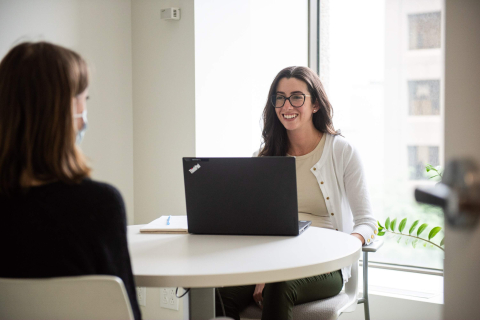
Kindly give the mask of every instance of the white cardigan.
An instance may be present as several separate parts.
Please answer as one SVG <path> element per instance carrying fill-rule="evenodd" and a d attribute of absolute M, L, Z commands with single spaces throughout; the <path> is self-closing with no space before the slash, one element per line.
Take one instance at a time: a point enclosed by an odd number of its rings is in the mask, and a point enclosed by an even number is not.
<path fill-rule="evenodd" d="M 350 234 L 355 233 L 362 235 L 365 240 L 365 245 L 371 244 L 378 233 L 377 222 L 373 215 L 364 172 L 362 164 L 358 153 L 346 139 L 338 135 L 333 135 L 326 133 L 326 139 L 324 149 L 321 158 L 310 170 L 317 180 L 325 200 L 327 209 L 330 214 L 331 221 L 334 229 Z M 351 277 L 351 266 L 342 268 L 342 275 L 345 283 Z M 253 155 L 258 156 L 259 150 Z"/>

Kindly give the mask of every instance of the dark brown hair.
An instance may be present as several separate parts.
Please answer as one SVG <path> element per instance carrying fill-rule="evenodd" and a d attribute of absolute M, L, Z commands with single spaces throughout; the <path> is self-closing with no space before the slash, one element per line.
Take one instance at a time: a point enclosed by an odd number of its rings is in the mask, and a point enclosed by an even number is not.
<path fill-rule="evenodd" d="M 259 156 L 284 156 L 287 154 L 289 143 L 286 129 L 280 121 L 271 102 L 270 97 L 276 92 L 279 81 L 284 78 L 295 78 L 306 83 L 309 91 L 312 104 L 317 104 L 319 108 L 318 112 L 314 113 L 312 119 L 315 128 L 319 131 L 323 133 L 337 134 L 332 123 L 333 111 L 332 107 L 328 99 L 323 86 L 319 78 L 311 69 L 304 67 L 298 67 L 294 66 L 285 68 L 279 72 L 272 83 L 268 94 L 268 98 L 263 113 L 263 132 L 262 130 L 263 144 Z"/>
<path fill-rule="evenodd" d="M 68 183 L 78 183 L 90 174 L 90 169 L 86 164 L 84 157 L 75 144 L 75 133 L 72 106 L 73 99 L 88 87 L 88 73 L 87 64 L 77 53 L 65 48 L 45 42 L 32 43 L 26 42 L 18 45 L 9 51 L 0 64 L 0 194 L 9 194 L 29 185 L 23 185 L 25 177 L 43 182 L 55 181 L 59 180 Z"/>

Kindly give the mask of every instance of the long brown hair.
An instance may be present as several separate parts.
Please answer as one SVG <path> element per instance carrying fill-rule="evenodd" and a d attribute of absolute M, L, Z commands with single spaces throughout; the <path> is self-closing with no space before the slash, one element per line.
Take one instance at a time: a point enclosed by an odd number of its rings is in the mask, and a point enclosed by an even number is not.
<path fill-rule="evenodd" d="M 75 133 L 72 106 L 73 99 L 88 87 L 88 73 L 87 64 L 77 53 L 65 48 L 45 42 L 32 43 L 26 42 L 18 45 L 9 51 L 0 64 L 0 194 L 10 194 L 26 186 L 22 183 L 23 177 L 41 182 L 58 181 L 69 183 L 78 183 L 90 174 L 90 169 L 86 164 L 84 157 L 75 144 Z"/>
<path fill-rule="evenodd" d="M 286 129 L 280 121 L 270 100 L 271 96 L 276 93 L 277 87 L 280 80 L 284 78 L 295 78 L 306 83 L 311 97 L 312 104 L 318 103 L 319 108 L 318 112 L 314 113 L 312 119 L 315 128 L 320 132 L 336 135 L 332 120 L 333 114 L 333 109 L 328 99 L 323 86 L 318 76 L 309 68 L 299 66 L 299 67 L 294 66 L 285 68 L 279 72 L 272 83 L 268 94 L 268 98 L 263 113 L 263 132 L 262 130 L 263 144 L 259 156 L 285 156 L 288 150 L 289 142 Z"/>

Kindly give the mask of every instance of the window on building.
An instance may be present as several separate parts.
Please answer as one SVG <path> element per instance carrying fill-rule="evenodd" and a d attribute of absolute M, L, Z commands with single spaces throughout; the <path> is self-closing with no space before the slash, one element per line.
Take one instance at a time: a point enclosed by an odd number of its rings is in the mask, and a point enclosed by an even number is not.
<path fill-rule="evenodd" d="M 440 166 L 439 157 L 439 146 L 408 146 L 408 155 L 409 177 L 410 180 L 427 180 L 429 177 L 426 172 L 425 166 L 429 164 L 435 167 Z"/>
<path fill-rule="evenodd" d="M 408 15 L 409 25 L 409 49 L 412 50 L 423 49 L 440 48 L 441 44 L 441 12 L 428 12 L 430 13 L 414 14 Z"/>
<path fill-rule="evenodd" d="M 440 115 L 440 80 L 417 80 L 415 81 L 408 81 L 409 103 L 409 115 Z"/>

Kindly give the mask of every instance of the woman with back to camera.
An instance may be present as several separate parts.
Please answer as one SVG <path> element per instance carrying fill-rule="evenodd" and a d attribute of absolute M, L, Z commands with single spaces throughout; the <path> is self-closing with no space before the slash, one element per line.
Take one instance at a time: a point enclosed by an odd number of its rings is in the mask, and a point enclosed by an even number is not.
<path fill-rule="evenodd" d="M 0 236 L 0 250 L 2 257 L 0 268 L 0 277 L 17 278 L 37 278 L 99 274 L 117 276 L 122 279 L 127 291 L 135 319 L 141 318 L 137 302 L 126 237 L 126 216 L 124 202 L 118 190 L 111 185 L 90 180 L 90 171 L 80 150 L 76 144 L 80 143 L 87 125 L 86 112 L 86 101 L 88 97 L 88 74 L 86 62 L 75 52 L 46 42 L 28 43 L 16 45 L 0 62 L 0 213 L 3 227 Z"/>
<path fill-rule="evenodd" d="M 333 111 L 319 77 L 307 67 L 288 67 L 279 72 L 271 85 L 263 115 L 264 126 L 262 134 L 264 145 L 255 156 L 296 156 L 296 168 L 299 220 L 311 220 L 313 226 L 331 229 L 347 233 L 358 239 L 363 244 L 370 244 L 377 233 L 376 221 L 372 213 L 363 169 L 358 154 L 350 143 L 335 131 L 332 121 Z M 227 316 L 238 319 L 241 311 L 251 303 L 252 299 L 263 309 L 262 320 L 271 320 L 293 319 L 293 306 L 299 304 L 327 298 L 337 295 L 350 276 L 350 266 L 334 272 L 296 280 L 247 286 L 219 288 L 216 304 L 217 316 L 222 315 L 224 309 Z"/>

